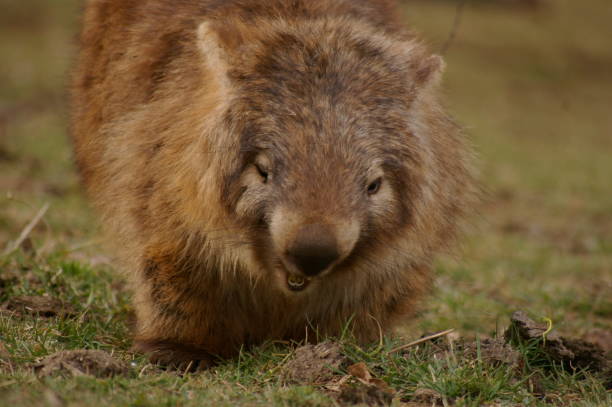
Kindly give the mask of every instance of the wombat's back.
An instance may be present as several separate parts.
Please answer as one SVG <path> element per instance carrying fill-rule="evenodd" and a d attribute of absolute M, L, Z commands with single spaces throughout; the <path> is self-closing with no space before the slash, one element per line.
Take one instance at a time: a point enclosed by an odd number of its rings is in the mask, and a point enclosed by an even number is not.
<path fill-rule="evenodd" d="M 88 0 L 84 12 L 79 56 L 73 76 L 71 98 L 72 109 L 71 132 L 75 144 L 77 164 L 86 185 L 91 189 L 102 180 L 90 181 L 96 174 L 107 141 L 101 131 L 105 125 L 157 99 L 171 97 L 182 98 L 200 84 L 205 74 L 196 48 L 195 33 L 197 24 L 205 18 L 228 22 L 242 19 L 255 32 L 262 28 L 257 26 L 257 19 L 273 16 L 280 18 L 301 18 L 311 16 L 354 16 L 378 24 L 386 30 L 396 29 L 395 7 L 392 0 L 312 0 L 308 1 L 272 0 Z"/>
<path fill-rule="evenodd" d="M 80 52 L 73 76 L 72 91 L 72 133 L 78 167 L 88 190 L 95 191 L 104 181 L 101 164 L 105 150 L 113 143 L 103 131 L 105 127 L 137 109 L 152 102 L 163 83 L 169 80 L 180 80 L 175 85 L 179 92 L 180 82 L 194 81 L 195 77 L 188 78 L 189 74 L 196 74 L 197 68 L 192 72 L 170 73 L 172 65 L 177 63 L 177 58 L 186 59 L 195 51 L 189 48 L 191 31 L 189 26 L 201 11 L 197 1 L 183 1 L 177 2 L 153 0 L 89 0 L 86 4 L 80 41 Z M 150 135 L 142 134 L 143 138 Z"/>

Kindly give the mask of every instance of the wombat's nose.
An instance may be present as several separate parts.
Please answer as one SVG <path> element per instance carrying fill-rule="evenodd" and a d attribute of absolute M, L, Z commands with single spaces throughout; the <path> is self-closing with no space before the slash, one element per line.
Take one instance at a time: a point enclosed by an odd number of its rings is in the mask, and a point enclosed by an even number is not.
<path fill-rule="evenodd" d="M 339 258 L 339 254 L 336 239 L 332 232 L 326 226 L 318 224 L 309 224 L 304 226 L 299 230 L 293 243 L 286 252 L 287 259 L 291 262 L 304 274 L 308 276 L 313 276 L 317 275 L 326 269 L 332 263 Z"/>

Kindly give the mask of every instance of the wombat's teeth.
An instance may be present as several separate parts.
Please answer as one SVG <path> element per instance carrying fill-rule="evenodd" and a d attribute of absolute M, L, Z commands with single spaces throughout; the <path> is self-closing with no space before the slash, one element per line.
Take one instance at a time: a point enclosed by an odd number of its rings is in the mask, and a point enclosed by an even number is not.
<path fill-rule="evenodd" d="M 288 275 L 287 278 L 287 282 L 289 289 L 290 289 L 294 291 L 299 291 L 303 290 L 306 286 L 308 282 L 306 278 L 298 276 L 292 275 Z"/>

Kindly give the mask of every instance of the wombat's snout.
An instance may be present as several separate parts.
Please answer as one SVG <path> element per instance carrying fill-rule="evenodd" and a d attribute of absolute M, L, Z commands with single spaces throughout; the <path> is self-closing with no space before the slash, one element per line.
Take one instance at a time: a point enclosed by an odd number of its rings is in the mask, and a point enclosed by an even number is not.
<path fill-rule="evenodd" d="M 298 231 L 293 241 L 289 246 L 285 253 L 285 259 L 293 265 L 306 276 L 313 277 L 319 274 L 325 270 L 340 257 L 337 239 L 330 228 L 321 224 L 308 224 L 301 227 Z"/>
<path fill-rule="evenodd" d="M 293 291 L 300 291 L 304 289 L 309 279 L 326 274 L 335 266 L 346 259 L 352 252 L 359 237 L 360 231 L 360 226 L 357 219 L 349 219 L 338 216 L 331 218 L 309 214 L 305 215 L 297 211 L 281 207 L 275 210 L 271 216 L 270 231 L 276 254 L 280 259 L 289 288 Z"/>

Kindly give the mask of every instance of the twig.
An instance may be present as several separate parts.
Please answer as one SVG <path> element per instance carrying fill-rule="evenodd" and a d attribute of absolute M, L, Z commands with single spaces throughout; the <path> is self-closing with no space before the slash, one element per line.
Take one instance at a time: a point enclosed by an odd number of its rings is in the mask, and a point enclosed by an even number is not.
<path fill-rule="evenodd" d="M 456 329 L 452 328 L 447 330 L 434 334 L 419 339 L 404 345 L 402 345 L 393 349 L 392 349 L 387 353 L 394 353 L 398 351 L 406 349 L 428 341 L 444 336 L 445 336 L 453 332 Z"/>
<path fill-rule="evenodd" d="M 190 360 L 183 373 L 182 376 L 184 376 L 188 373 L 189 373 L 194 363 L 194 361 L 192 360 Z"/>
<path fill-rule="evenodd" d="M 460 26 L 463 13 L 465 5 L 466 5 L 468 0 L 460 0 L 460 2 L 458 3 L 452 28 L 448 38 L 442 47 L 440 53 L 441 55 L 445 55 L 455 39 Z"/>
<path fill-rule="evenodd" d="M 34 218 L 30 221 L 22 231 L 18 238 L 11 244 L 7 245 L 7 247 L 3 253 L 3 255 L 8 255 L 21 246 L 21 245 L 27 238 L 32 231 L 40 221 L 46 213 L 49 208 L 49 203 L 45 203 L 41 209 L 37 213 Z"/>

